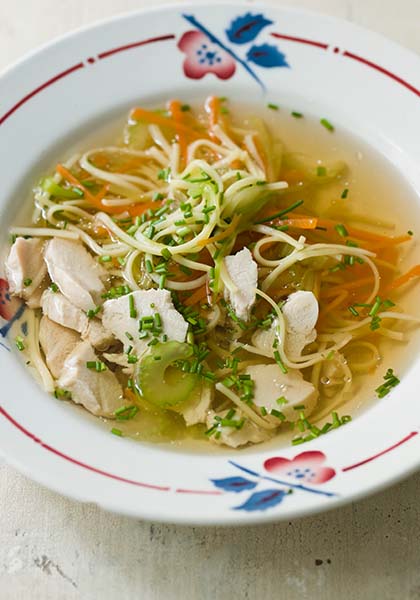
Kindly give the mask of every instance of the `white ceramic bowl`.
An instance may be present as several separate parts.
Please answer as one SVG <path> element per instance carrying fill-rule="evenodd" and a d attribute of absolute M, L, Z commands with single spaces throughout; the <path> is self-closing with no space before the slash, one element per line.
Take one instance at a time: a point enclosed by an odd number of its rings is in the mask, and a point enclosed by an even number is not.
<path fill-rule="evenodd" d="M 39 168 L 67 141 L 137 103 L 212 93 L 259 102 L 281 93 L 283 103 L 323 114 L 353 130 L 392 161 L 416 190 L 420 192 L 420 58 L 373 33 L 334 18 L 286 8 L 228 3 L 224 4 L 171 6 L 120 17 L 71 34 L 37 51 L 7 71 L 0 80 L 0 136 L 1 176 L 0 219 L 2 247 L 5 252 L 8 227 Z M 416 470 L 420 464 L 420 406 L 418 395 L 420 359 L 416 358 L 395 392 L 347 425 L 302 447 L 283 447 L 273 450 L 194 455 L 118 438 L 68 404 L 58 402 L 38 388 L 12 348 L 11 340 L 4 336 L 0 338 L 0 447 L 7 461 L 38 482 L 78 500 L 96 503 L 107 509 L 141 518 L 172 522 L 206 524 L 238 524 L 290 518 L 331 508 L 377 490 Z M 0 311 L 9 320 L 17 307 L 6 298 L 3 283 Z M 4 335 L 11 321 L 2 320 L 0 326 Z"/>

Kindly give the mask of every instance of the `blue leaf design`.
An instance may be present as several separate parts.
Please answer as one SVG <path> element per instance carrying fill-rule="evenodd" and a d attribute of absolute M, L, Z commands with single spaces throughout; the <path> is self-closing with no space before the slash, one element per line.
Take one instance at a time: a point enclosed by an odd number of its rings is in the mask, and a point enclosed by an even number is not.
<path fill-rule="evenodd" d="M 263 44 L 258 46 L 254 45 L 250 48 L 247 54 L 247 60 L 257 65 L 265 68 L 278 67 L 289 67 L 284 54 L 275 46 L 267 44 Z"/>
<path fill-rule="evenodd" d="M 261 14 L 252 15 L 251 13 L 246 13 L 245 15 L 238 17 L 231 22 L 230 28 L 226 30 L 227 37 L 232 43 L 239 44 L 244 44 L 253 41 L 264 27 L 273 23 L 273 21 L 267 19 Z"/>
<path fill-rule="evenodd" d="M 216 487 L 224 490 L 229 492 L 233 492 L 237 493 L 246 490 L 254 489 L 257 485 L 257 483 L 239 476 L 237 477 L 232 477 L 221 479 L 213 479 L 211 480 Z"/>
<path fill-rule="evenodd" d="M 236 510 L 244 510 L 248 512 L 257 511 L 263 511 L 269 508 L 280 504 L 287 493 L 286 491 L 277 489 L 270 489 L 254 493 L 241 505 L 233 508 Z"/>

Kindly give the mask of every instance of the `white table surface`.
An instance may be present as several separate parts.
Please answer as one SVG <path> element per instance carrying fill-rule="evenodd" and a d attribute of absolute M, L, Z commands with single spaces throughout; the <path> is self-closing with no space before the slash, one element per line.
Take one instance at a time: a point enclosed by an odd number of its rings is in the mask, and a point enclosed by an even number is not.
<path fill-rule="evenodd" d="M 68 500 L 33 483 L 5 464 L 0 464 L 0 600 L 71 600 L 75 599 L 208 600 L 254 599 L 319 600 L 397 600 L 420 599 L 420 474 L 376 496 L 320 516 L 274 525 L 236 529 L 167 526 L 140 522 L 108 514 L 92 505 L 84 505 Z M 0 70 L 37 46 L 76 27 L 125 11 L 161 2 L 143 0 L 0 0 Z M 343 17 L 380 32 L 420 53 L 420 0 L 287 0 L 287 4 L 308 8 Z"/>

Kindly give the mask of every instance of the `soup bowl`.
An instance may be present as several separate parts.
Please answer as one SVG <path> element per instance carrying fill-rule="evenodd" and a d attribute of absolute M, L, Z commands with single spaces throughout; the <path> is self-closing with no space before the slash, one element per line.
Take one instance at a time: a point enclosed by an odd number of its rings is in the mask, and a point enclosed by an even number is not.
<path fill-rule="evenodd" d="M 289 107 L 297 102 L 303 111 L 327 115 L 336 124 L 354 132 L 395 166 L 420 202 L 420 147 L 416 125 L 420 125 L 420 58 L 380 36 L 345 21 L 300 10 L 254 4 L 214 3 L 171 6 L 125 15 L 73 33 L 38 50 L 9 69 L 0 80 L 0 152 L 2 168 L 2 193 L 0 199 L 1 265 L 7 251 L 8 227 L 17 217 L 34 180 L 57 152 L 139 102 L 151 104 L 176 95 L 184 99 L 203 97 L 210 93 L 265 104 L 274 100 Z M 298 447 L 283 444 L 217 452 L 192 452 L 165 445 L 152 445 L 110 435 L 108 429 L 80 410 L 43 392 L 26 370 L 9 332 L 13 325 L 25 326 L 21 305 L 9 295 L 4 273 L 0 270 L 0 450 L 7 462 L 43 485 L 75 499 L 95 503 L 108 510 L 144 519 L 191 524 L 244 524 L 286 519 L 333 508 L 378 490 L 408 475 L 420 466 L 420 404 L 418 400 L 420 357 L 414 352 L 398 387 L 345 426 Z"/>

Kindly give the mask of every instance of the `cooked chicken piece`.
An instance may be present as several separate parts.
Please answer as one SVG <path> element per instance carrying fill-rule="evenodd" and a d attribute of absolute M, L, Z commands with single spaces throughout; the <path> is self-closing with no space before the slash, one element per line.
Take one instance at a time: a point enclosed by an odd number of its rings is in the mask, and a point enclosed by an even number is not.
<path fill-rule="evenodd" d="M 225 298 L 231 304 L 234 311 L 238 318 L 244 321 L 249 320 L 250 311 L 255 302 L 257 284 L 258 280 L 257 265 L 253 259 L 251 252 L 246 248 L 244 248 L 234 255 L 228 256 L 224 259 L 224 264 L 235 289 L 231 291 L 227 286 L 225 289 Z"/>
<path fill-rule="evenodd" d="M 74 306 L 63 294 L 47 289 L 44 293 L 41 299 L 41 304 L 44 315 L 63 326 L 74 330 L 80 333 L 83 339 L 87 339 L 95 348 L 101 351 L 106 350 L 113 343 L 114 339 L 111 333 L 102 326 L 101 322 L 97 319 L 89 319 L 81 309 Z"/>
<path fill-rule="evenodd" d="M 271 438 L 273 434 L 268 430 L 260 428 L 256 425 L 247 417 L 237 410 L 233 420 L 240 422 L 244 418 L 244 422 L 241 428 L 224 426 L 219 422 L 215 418 L 225 419 L 229 411 L 225 410 L 219 413 L 212 411 L 208 412 L 206 423 L 209 430 L 216 425 L 217 427 L 212 435 L 209 436 L 209 440 L 214 443 L 222 445 L 226 445 L 234 448 L 245 445 L 249 443 L 259 443 L 267 440 Z M 215 435 L 220 432 L 220 436 Z"/>
<path fill-rule="evenodd" d="M 103 358 L 109 362 L 119 366 L 123 367 L 122 372 L 130 376 L 133 375 L 135 367 L 135 363 L 128 363 L 128 355 L 124 353 L 104 353 Z"/>
<path fill-rule="evenodd" d="M 47 270 L 43 257 L 44 242 L 39 238 L 25 239 L 22 237 L 18 237 L 11 248 L 5 264 L 6 274 L 8 280 L 10 292 L 15 295 L 20 296 L 26 300 L 30 299 L 32 295 L 36 294 L 38 287 L 46 276 Z"/>
<path fill-rule="evenodd" d="M 88 326 L 88 319 L 86 315 L 83 311 L 72 304 L 64 295 L 59 292 L 54 292 L 50 289 L 47 289 L 43 294 L 41 300 L 42 313 L 50 319 L 63 326 L 74 330 L 80 333 L 84 332 Z"/>
<path fill-rule="evenodd" d="M 285 346 L 286 355 L 292 360 L 296 360 L 302 356 L 302 352 L 307 345 L 315 340 L 317 334 L 315 328 L 316 322 L 318 318 L 318 303 L 313 293 L 304 291 L 299 291 L 291 294 L 288 298 L 282 309 L 284 315 L 286 327 Z M 257 330 L 253 336 L 252 341 L 255 346 L 261 350 L 268 356 L 273 356 L 274 349 L 273 344 L 277 336 L 278 319 L 275 318 L 271 326 L 268 330 Z"/>
<path fill-rule="evenodd" d="M 26 301 L 28 308 L 34 309 L 41 308 L 42 304 L 42 296 L 45 291 L 48 287 L 50 283 L 50 279 L 47 273 L 41 283 L 37 286 L 31 295 Z"/>
<path fill-rule="evenodd" d="M 170 291 L 150 289 L 136 291 L 117 299 L 107 300 L 103 305 L 103 315 L 102 322 L 104 327 L 114 334 L 124 345 L 126 351 L 129 346 L 133 346 L 133 352 L 139 356 L 148 348 L 147 344 L 153 338 L 152 334 L 139 340 L 139 321 L 144 317 L 152 317 L 158 313 L 161 323 L 161 333 L 166 335 L 168 340 L 173 340 L 181 342 L 185 341 L 188 328 L 188 324 L 180 313 L 173 307 Z M 135 313 L 135 317 L 129 315 Z M 151 329 L 145 329 L 146 333 Z"/>
<path fill-rule="evenodd" d="M 77 332 L 62 326 L 49 319 L 47 316 L 43 316 L 40 321 L 39 338 L 40 344 L 45 356 L 47 365 L 54 378 L 59 378 L 66 359 L 81 341 L 80 336 Z"/>
<path fill-rule="evenodd" d="M 305 346 L 314 341 L 317 334 L 315 328 L 319 313 L 319 308 L 317 300 L 313 293 L 308 291 L 298 291 L 289 295 L 287 300 L 282 309 L 286 323 L 286 329 L 287 333 L 285 343 L 285 352 L 292 360 L 300 357 Z"/>
<path fill-rule="evenodd" d="M 106 277 L 106 272 L 103 268 L 84 247 L 81 243 L 66 239 L 54 238 L 47 243 L 44 255 L 51 280 L 56 283 L 64 296 L 75 306 L 85 311 L 95 308 L 100 301 L 101 295 L 105 291 L 102 280 Z"/>
<path fill-rule="evenodd" d="M 316 405 L 318 397 L 318 393 L 315 387 L 311 383 L 304 380 L 302 374 L 297 370 L 290 370 L 285 375 L 276 363 L 269 365 L 256 365 L 248 366 L 245 372 L 250 375 L 255 384 L 253 401 L 256 406 L 260 407 L 264 407 L 269 415 L 273 409 L 282 413 L 287 421 L 293 422 L 300 418 L 300 413 L 304 413 L 305 417 L 309 416 L 313 411 Z M 276 416 L 270 416 L 269 418 L 280 425 L 282 421 Z M 305 407 L 300 409 L 294 409 L 299 406 Z"/>
<path fill-rule="evenodd" d="M 100 321 L 100 320 L 94 318 L 88 321 L 87 327 L 82 333 L 82 338 L 87 340 L 93 345 L 96 350 L 102 351 L 107 350 L 115 341 L 115 339 L 111 332 L 104 327 Z"/>
<path fill-rule="evenodd" d="M 71 354 L 66 358 L 58 384 L 60 388 L 71 392 L 73 401 L 84 406 L 89 411 L 95 415 L 112 416 L 117 408 L 123 404 L 123 390 L 114 373 L 107 369 L 99 372 L 92 368 L 88 368 L 87 364 L 97 362 L 98 358 L 88 340 L 77 345 Z"/>
<path fill-rule="evenodd" d="M 213 396 L 213 386 L 203 383 L 199 392 L 194 398 L 185 402 L 179 407 L 178 412 L 183 416 L 187 426 L 191 426 L 200 423 L 206 423 L 207 416 Z"/>

